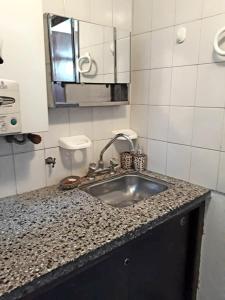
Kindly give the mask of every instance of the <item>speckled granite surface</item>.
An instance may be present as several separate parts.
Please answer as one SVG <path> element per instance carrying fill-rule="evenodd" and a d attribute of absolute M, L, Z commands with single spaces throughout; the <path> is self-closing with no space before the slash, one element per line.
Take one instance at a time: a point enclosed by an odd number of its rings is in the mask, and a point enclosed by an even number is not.
<path fill-rule="evenodd" d="M 198 198 L 209 193 L 207 189 L 184 182 L 156 174 L 147 173 L 153 177 L 164 180 L 172 184 L 168 190 L 147 200 L 122 209 L 114 208 L 103 203 L 83 191 L 77 189 L 70 191 L 60 191 L 55 187 L 47 188 L 17 196 L 0 199 L 0 299 L 19 299 L 22 295 L 30 292 L 45 284 L 78 268 L 143 233 L 170 215 L 177 212 L 188 205 L 199 202 Z"/>

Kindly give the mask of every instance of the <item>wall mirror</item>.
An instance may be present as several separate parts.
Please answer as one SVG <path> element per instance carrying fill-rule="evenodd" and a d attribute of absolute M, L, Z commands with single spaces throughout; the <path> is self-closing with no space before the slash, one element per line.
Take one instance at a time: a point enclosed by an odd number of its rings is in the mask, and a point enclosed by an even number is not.
<path fill-rule="evenodd" d="M 130 32 L 121 30 L 116 30 L 116 28 L 77 20 L 70 18 L 49 14 L 45 14 L 45 30 L 47 75 L 49 106 L 53 107 L 65 105 L 76 106 L 105 105 L 118 105 L 128 101 L 128 85 L 130 82 L 130 42 L 131 44 Z"/>

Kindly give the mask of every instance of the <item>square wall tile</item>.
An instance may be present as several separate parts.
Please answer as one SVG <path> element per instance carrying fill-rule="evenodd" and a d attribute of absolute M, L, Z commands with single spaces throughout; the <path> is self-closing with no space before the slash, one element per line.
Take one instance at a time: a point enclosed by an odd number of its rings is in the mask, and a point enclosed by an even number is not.
<path fill-rule="evenodd" d="M 71 0 L 64 0 L 65 10 L 65 15 L 68 17 L 73 17 L 73 18 L 85 21 L 90 21 L 91 13 L 91 0 L 75 0 L 77 1 Z"/>
<path fill-rule="evenodd" d="M 217 182 L 217 178 L 219 163 L 219 153 L 218 151 L 208 150 L 209 149 L 192 148 L 191 170 L 190 175 L 190 181 L 195 184 L 201 185 L 211 189 L 216 189 Z"/>
<path fill-rule="evenodd" d="M 132 29 L 133 34 L 136 34 L 146 32 L 151 30 L 152 14 L 152 0 L 133 0 L 133 31 Z"/>
<path fill-rule="evenodd" d="M 173 46 L 173 27 L 168 28 L 155 31 L 152 32 L 151 51 L 151 68 L 161 68 L 168 67 L 172 66 Z"/>
<path fill-rule="evenodd" d="M 96 140 L 106 139 L 111 137 L 112 136 L 113 124 L 113 111 L 111 107 L 95 107 L 93 110 L 93 139 Z"/>
<path fill-rule="evenodd" d="M 42 0 L 43 6 L 43 12 L 45 13 L 49 13 L 56 14 L 62 16 L 66 15 L 65 14 L 64 5 L 64 0 Z"/>
<path fill-rule="evenodd" d="M 150 53 L 151 37 L 151 33 L 147 33 L 138 35 L 132 37 L 132 68 L 133 70 L 137 70 L 150 69 Z"/>
<path fill-rule="evenodd" d="M 29 152 L 25 153 L 17 154 L 14 155 L 15 163 L 15 171 L 16 177 L 17 193 L 19 194 L 30 191 L 38 189 L 44 187 L 46 184 L 45 163 L 45 159 L 44 150 L 39 150 L 37 151 Z"/>
<path fill-rule="evenodd" d="M 141 71 L 136 71 L 132 72 L 131 87 L 131 103 L 134 104 L 147 104 L 148 102 L 149 91 L 150 71 L 148 70 L 143 70 Z"/>
<path fill-rule="evenodd" d="M 46 173 L 46 178 L 47 186 L 49 186 L 57 184 L 64 178 L 70 175 L 71 175 L 72 168 L 71 159 L 71 155 L 70 151 L 56 147 L 58 148 L 54 148 L 46 149 L 45 152 L 45 158 L 50 157 L 56 158 L 56 163 L 53 169 L 51 165 L 45 165 Z"/>
<path fill-rule="evenodd" d="M 122 129 L 130 128 L 130 105 L 125 105 L 127 106 L 117 106 L 113 107 L 113 130 Z"/>
<path fill-rule="evenodd" d="M 113 0 L 113 26 L 114 26 L 121 29 L 126 29 L 130 31 L 132 30 L 132 0 L 122 0 L 124 1 L 117 0 Z"/>
<path fill-rule="evenodd" d="M 169 106 L 150 106 L 149 109 L 149 118 L 148 123 L 149 121 L 148 133 L 148 137 L 152 139 L 167 141 L 168 128 L 169 118 L 169 110 L 170 110 Z"/>
<path fill-rule="evenodd" d="M 170 100 L 171 80 L 171 68 L 165 68 L 161 69 L 155 69 L 151 70 L 150 77 L 150 84 L 149 103 L 151 105 L 168 105 L 170 104 Z"/>
<path fill-rule="evenodd" d="M 192 137 L 193 117 L 193 108 L 189 107 L 171 107 L 170 111 L 169 130 L 168 137 L 168 141 L 176 143 L 184 144 L 189 145 L 191 144 Z"/>
<path fill-rule="evenodd" d="M 168 1 L 162 0 L 153 0 L 152 15 L 152 30 L 157 29 L 174 25 L 175 21 L 175 0 L 166 0 Z"/>
<path fill-rule="evenodd" d="M 218 63 L 216 64 L 209 64 L 199 65 L 198 70 L 197 94 L 196 99 L 196 106 L 211 107 L 225 107 L 225 97 L 224 99 L 225 91 L 225 86 L 224 82 L 225 74 L 225 63 Z"/>
<path fill-rule="evenodd" d="M 202 15 L 202 10 L 203 0 L 187 0 L 189 1 L 183 0 L 176 0 L 176 24 L 178 24 L 191 21 L 198 19 L 200 19 Z"/>
<path fill-rule="evenodd" d="M 167 144 L 168 143 L 159 141 L 153 140 L 149 140 L 148 145 L 148 170 L 152 170 L 151 171 L 163 174 L 166 174 L 166 164 L 167 148 Z"/>
<path fill-rule="evenodd" d="M 191 148 L 190 146 L 186 146 L 174 144 L 168 144 L 167 157 L 167 169 L 166 173 L 169 177 L 170 176 L 184 180 L 189 180 L 190 171 L 191 157 Z"/>
<path fill-rule="evenodd" d="M 90 138 L 92 138 L 93 134 L 93 109 L 91 108 L 70 108 L 69 111 L 69 120 L 70 132 L 70 136 L 79 135 L 86 135 Z"/>
<path fill-rule="evenodd" d="M 221 146 L 222 138 L 222 132 L 224 113 L 224 109 L 214 108 L 195 108 L 194 116 L 193 133 L 193 137 L 192 144 L 193 146 L 205 148 L 219 150 Z"/>
<path fill-rule="evenodd" d="M 49 131 L 44 133 L 44 142 L 45 148 L 55 147 L 59 146 L 58 141 L 60 137 L 65 137 L 69 136 L 69 116 L 68 109 L 66 108 L 58 108 L 54 109 L 49 109 Z"/>
<path fill-rule="evenodd" d="M 214 50 L 214 46 L 213 44 L 215 35 L 219 29 L 223 27 L 224 26 L 224 22 L 225 14 L 221 14 L 223 15 L 218 15 L 213 17 L 207 18 L 202 20 L 202 26 L 200 44 L 200 49 L 199 62 L 202 63 L 218 62 L 223 61 L 225 60 L 225 57 L 218 55 Z M 224 37 L 225 35 L 221 35 L 222 40 L 221 45 L 222 48 L 225 49 Z"/>
<path fill-rule="evenodd" d="M 175 27 L 174 42 L 174 50 L 173 65 L 176 66 L 189 65 L 193 65 L 198 63 L 199 49 L 200 37 L 201 21 L 196 21 L 191 23 L 185 24 Z M 177 37 L 177 33 L 181 27 L 186 28 L 187 32 L 186 40 L 182 43 L 177 43 L 176 41 Z"/>
<path fill-rule="evenodd" d="M 95 23 L 103 25 L 112 26 L 113 15 L 112 14 L 113 11 L 112 0 L 90 0 L 91 4 L 91 20 L 94 24 Z"/>
<path fill-rule="evenodd" d="M 0 137 L 0 156 L 4 156 L 12 154 L 12 145 L 11 143 L 7 143 L 5 139 L 3 138 L 5 137 Z"/>
<path fill-rule="evenodd" d="M 171 99 L 171 105 L 184 106 L 194 106 L 196 94 L 197 76 L 197 66 L 187 66 L 185 67 L 179 67 L 173 68 L 172 77 Z"/>
<path fill-rule="evenodd" d="M 0 198 L 9 196 L 17 194 L 16 193 L 16 187 L 15 176 L 13 160 L 13 156 L 4 156 L 0 157 Z"/>
<path fill-rule="evenodd" d="M 220 156 L 221 154 L 220 159 L 219 174 L 217 186 L 217 190 L 220 192 L 225 193 L 225 153 L 221 151 Z"/>
<path fill-rule="evenodd" d="M 132 105 L 131 108 L 131 129 L 132 129 L 137 132 L 138 136 L 141 137 L 146 138 L 147 136 L 147 128 L 148 110 L 148 106 L 146 105 Z"/>
<path fill-rule="evenodd" d="M 204 0 L 203 13 L 203 17 L 206 17 L 218 14 L 224 12 L 225 12 L 225 4 L 224 0 Z"/>

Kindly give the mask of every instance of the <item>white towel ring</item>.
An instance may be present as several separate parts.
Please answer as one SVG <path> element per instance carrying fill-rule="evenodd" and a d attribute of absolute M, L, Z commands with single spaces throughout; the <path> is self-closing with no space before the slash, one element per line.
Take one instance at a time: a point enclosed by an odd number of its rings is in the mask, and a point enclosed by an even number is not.
<path fill-rule="evenodd" d="M 93 63 L 91 56 L 90 57 L 90 53 L 87 52 L 84 56 L 81 56 L 78 60 L 78 71 L 82 74 L 88 73 L 91 71 L 92 65 L 92 61 Z M 82 67 L 83 63 L 86 63 L 87 64 L 87 68 L 83 69 Z"/>
<path fill-rule="evenodd" d="M 214 49 L 217 54 L 221 56 L 225 56 L 225 50 L 221 49 L 219 45 L 219 42 L 221 34 L 225 32 L 225 27 L 224 27 L 219 30 L 218 31 L 215 36 L 214 41 Z"/>

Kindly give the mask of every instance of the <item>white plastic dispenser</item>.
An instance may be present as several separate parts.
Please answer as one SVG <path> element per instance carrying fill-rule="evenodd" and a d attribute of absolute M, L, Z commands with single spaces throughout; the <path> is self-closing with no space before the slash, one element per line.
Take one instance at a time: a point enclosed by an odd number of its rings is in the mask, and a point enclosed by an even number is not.
<path fill-rule="evenodd" d="M 0 135 L 5 135 L 16 134 L 21 132 L 21 124 L 20 109 L 19 90 L 19 86 L 17 82 L 11 80 L 1 79 L 0 80 Z"/>

